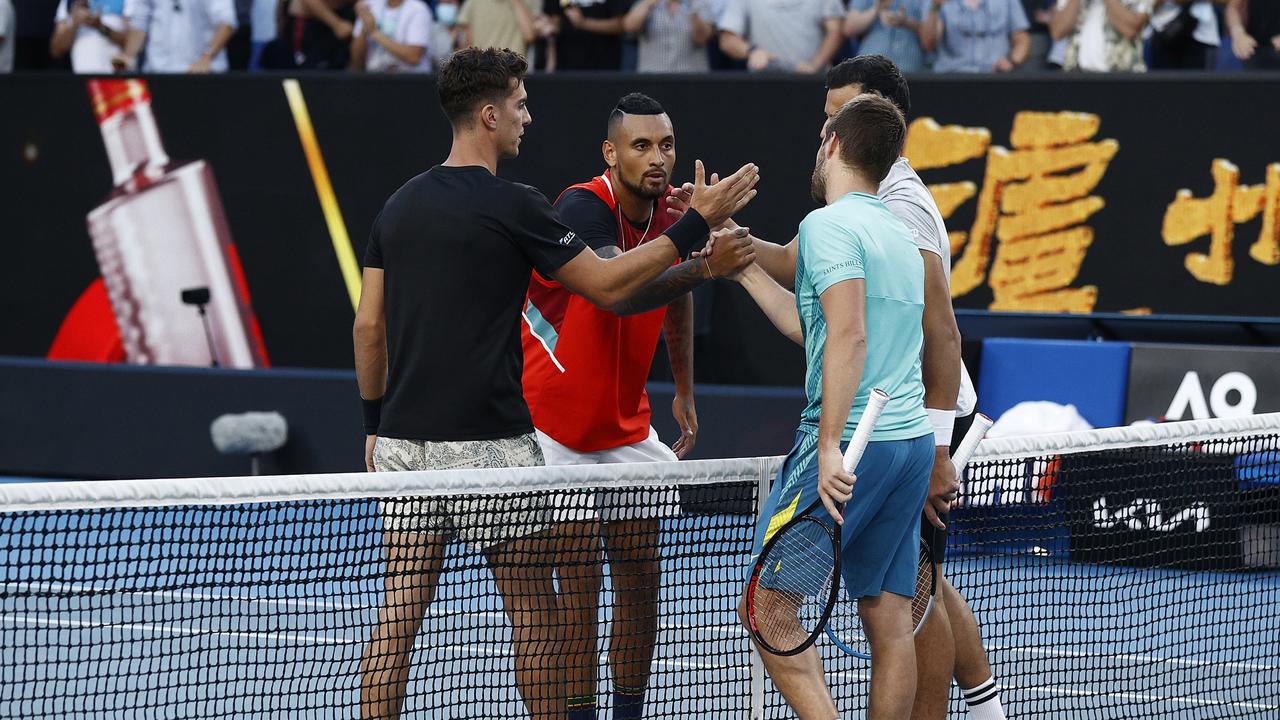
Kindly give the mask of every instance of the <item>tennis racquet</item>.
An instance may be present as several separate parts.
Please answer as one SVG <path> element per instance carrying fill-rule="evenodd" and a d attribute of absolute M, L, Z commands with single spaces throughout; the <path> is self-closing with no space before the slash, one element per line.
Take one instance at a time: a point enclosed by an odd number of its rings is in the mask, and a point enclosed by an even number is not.
<path fill-rule="evenodd" d="M 833 610 L 826 626 L 826 632 L 830 640 L 840 649 L 849 655 L 870 660 L 870 647 L 853 603 L 840 603 Z M 935 604 L 937 584 L 937 562 L 928 543 L 921 539 L 916 587 L 912 603 L 913 634 L 919 633 Z M 975 415 L 974 420 L 952 459 L 957 478 L 961 477 L 978 444 L 993 423 L 989 418 L 979 413 Z"/>
<path fill-rule="evenodd" d="M 840 543 L 839 529 L 825 511 L 815 514 L 822 506 L 820 498 L 769 536 L 753 568 L 747 591 L 748 622 L 752 636 L 761 647 L 773 654 L 783 656 L 796 655 L 811 646 L 823 629 L 835 606 L 839 589 Z M 853 473 L 860 461 L 875 425 L 889 397 L 881 390 L 874 388 L 844 455 L 843 465 L 847 472 Z"/>

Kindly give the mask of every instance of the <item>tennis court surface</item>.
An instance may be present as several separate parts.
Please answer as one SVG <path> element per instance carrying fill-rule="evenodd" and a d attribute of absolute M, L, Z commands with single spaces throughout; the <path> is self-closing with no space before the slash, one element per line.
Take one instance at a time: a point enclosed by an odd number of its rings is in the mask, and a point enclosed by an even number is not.
<path fill-rule="evenodd" d="M 1 485 L 0 494 L 0 717 L 357 718 L 361 657 L 376 625 L 386 579 L 384 498 L 466 499 L 492 510 L 491 523 L 510 522 L 512 508 L 582 496 L 582 488 L 630 488 L 635 507 L 658 507 L 674 487 L 680 504 L 661 519 L 659 535 L 629 539 L 657 546 L 663 560 L 660 600 L 645 717 L 710 720 L 791 716 L 753 658 L 735 611 L 748 561 L 755 512 L 779 459 L 758 458 L 662 464 L 515 470 Z M 1277 718 L 1280 708 L 1280 414 L 984 442 L 965 480 L 965 506 L 955 512 L 945 573 L 974 606 L 1009 718 Z M 510 624 L 483 555 L 452 542 L 438 589 L 415 643 L 405 718 L 519 718 L 527 716 L 516 686 Z M 846 719 L 864 716 L 869 664 L 837 653 L 821 639 L 833 690 Z M 616 578 L 606 577 L 598 627 L 601 718 L 611 717 L 609 647 Z M 530 568 L 546 567 L 556 556 L 546 548 L 526 556 Z M 965 716 L 956 690 L 951 716 Z"/>

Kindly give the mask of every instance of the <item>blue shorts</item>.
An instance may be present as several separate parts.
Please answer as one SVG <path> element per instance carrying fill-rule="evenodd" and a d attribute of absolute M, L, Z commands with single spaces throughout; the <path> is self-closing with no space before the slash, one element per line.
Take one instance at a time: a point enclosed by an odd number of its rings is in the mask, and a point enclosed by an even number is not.
<path fill-rule="evenodd" d="M 850 501 L 845 505 L 842 538 L 842 576 L 849 599 L 879 595 L 883 590 L 907 597 L 914 597 L 920 544 L 919 520 L 927 495 L 934 454 L 933 438 L 931 434 L 908 440 L 870 442 L 856 471 L 857 480 Z M 758 519 L 752 556 L 753 565 L 767 540 L 793 517 L 817 500 L 817 434 L 802 430 L 797 432 L 795 445 L 782 467 Z M 815 512 L 819 517 L 829 519 L 826 509 L 820 505 Z"/>

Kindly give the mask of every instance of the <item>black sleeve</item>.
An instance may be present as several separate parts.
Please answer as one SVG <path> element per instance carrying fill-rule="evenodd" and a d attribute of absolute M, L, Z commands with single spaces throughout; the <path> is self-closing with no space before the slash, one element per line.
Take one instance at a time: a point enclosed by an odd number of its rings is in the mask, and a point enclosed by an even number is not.
<path fill-rule="evenodd" d="M 550 17 L 563 17 L 563 9 L 560 0 L 544 0 L 543 7 L 543 12 Z"/>
<path fill-rule="evenodd" d="M 618 246 L 618 229 L 616 217 L 603 200 L 590 191 L 582 188 L 575 188 L 567 191 L 557 200 L 554 207 L 563 222 L 570 227 L 581 240 L 594 250 Z"/>
<path fill-rule="evenodd" d="M 542 193 L 530 186 L 518 186 L 514 211 L 509 217 L 508 224 L 512 239 L 543 277 L 550 277 L 561 267 L 586 249 L 585 245 L 560 218 Z"/>
<path fill-rule="evenodd" d="M 369 268 L 384 268 L 383 261 L 381 243 L 381 230 L 382 212 L 379 212 L 373 223 L 365 253 L 364 262 L 364 267 Z"/>
<path fill-rule="evenodd" d="M 620 17 L 626 15 L 632 4 L 631 0 L 607 0 L 607 7 L 609 11 L 607 17 Z"/>

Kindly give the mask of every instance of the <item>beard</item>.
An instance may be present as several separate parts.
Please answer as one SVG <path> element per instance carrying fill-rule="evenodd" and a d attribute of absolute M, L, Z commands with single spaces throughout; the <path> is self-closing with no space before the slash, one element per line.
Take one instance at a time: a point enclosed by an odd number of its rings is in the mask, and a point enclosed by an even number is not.
<path fill-rule="evenodd" d="M 811 183 L 810 187 L 812 199 L 819 204 L 826 205 L 826 183 L 824 171 L 825 167 L 825 159 L 818 161 L 811 177 Z"/>
<path fill-rule="evenodd" d="M 650 200 L 656 200 L 662 197 L 666 192 L 669 182 L 664 182 L 656 187 L 652 187 L 646 186 L 645 182 L 646 178 L 642 174 L 638 181 L 633 181 L 624 176 L 622 172 L 617 173 L 619 182 L 631 192 L 638 197 Z"/>

